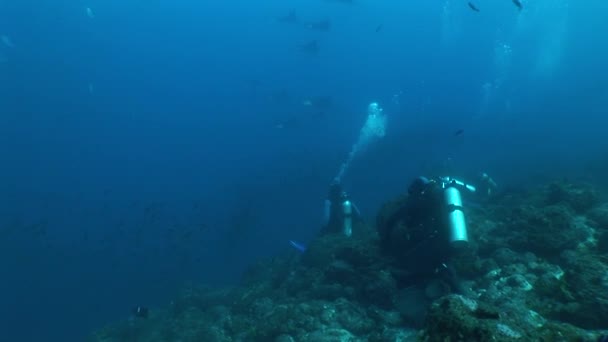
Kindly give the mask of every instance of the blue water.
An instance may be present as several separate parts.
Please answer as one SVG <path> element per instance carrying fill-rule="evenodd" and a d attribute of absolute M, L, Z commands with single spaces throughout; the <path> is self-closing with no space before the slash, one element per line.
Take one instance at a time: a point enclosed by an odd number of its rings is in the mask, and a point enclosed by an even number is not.
<path fill-rule="evenodd" d="M 447 172 L 466 178 L 486 170 L 501 186 L 549 176 L 584 175 L 585 165 L 605 157 L 607 148 L 608 50 L 608 3 L 602 0 L 528 0 L 520 14 L 510 1 L 474 0 L 481 12 L 470 11 L 466 1 L 446 0 L 421 1 L 355 0 L 355 4 L 316 0 L 150 1 L 84 0 L 69 2 L 20 0 L 0 2 L 0 331 L 0 341 L 78 341 L 105 324 L 128 317 L 132 306 L 164 306 L 187 282 L 233 285 L 250 262 L 289 249 L 289 239 L 308 243 L 318 232 L 326 189 L 360 135 L 369 102 L 378 101 L 387 117 L 386 134 L 357 153 L 342 182 L 370 223 L 382 202 L 402 192 L 415 175 Z M 303 22 L 329 18 L 330 32 L 310 31 L 305 23 L 289 24 L 275 20 L 294 9 Z M 320 113 L 302 103 L 317 96 L 331 96 L 332 105 Z M 301 50 L 302 45 L 316 39 L 320 50 L 316 55 Z M 276 122 L 290 122 L 280 129 Z"/>

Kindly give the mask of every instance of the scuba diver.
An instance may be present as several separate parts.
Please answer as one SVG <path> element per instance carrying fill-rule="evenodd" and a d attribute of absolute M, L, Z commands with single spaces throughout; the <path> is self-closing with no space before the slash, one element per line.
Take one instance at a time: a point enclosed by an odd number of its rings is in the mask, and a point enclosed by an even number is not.
<path fill-rule="evenodd" d="M 353 235 L 353 227 L 362 219 L 359 211 L 343 189 L 338 181 L 334 181 L 330 186 L 327 198 L 324 203 L 324 207 L 323 220 L 321 234 L 342 234 L 349 238 Z M 307 246 L 300 242 L 293 240 L 289 240 L 290 246 L 302 254 L 307 250 Z"/>
<path fill-rule="evenodd" d="M 478 193 L 482 196 L 489 198 L 493 195 L 494 195 L 496 191 L 498 188 L 497 184 L 487 173 L 483 172 L 479 175 Z"/>
<path fill-rule="evenodd" d="M 322 231 L 324 233 L 341 233 L 348 237 L 352 236 L 353 228 L 353 222 L 361 218 L 360 212 L 353 202 L 349 198 L 346 192 L 342 188 L 339 182 L 333 182 L 330 186 L 327 199 L 325 200 L 324 207 L 324 211 Z"/>
<path fill-rule="evenodd" d="M 382 249 L 387 253 L 395 257 L 399 267 L 404 272 L 399 277 L 400 282 L 408 286 L 414 285 L 437 279 L 441 280 L 453 292 L 462 292 L 463 290 L 450 264 L 451 259 L 455 252 L 463 250 L 468 244 L 468 234 L 464 215 L 460 190 L 475 192 L 475 187 L 450 177 L 442 177 L 434 179 L 429 179 L 425 177 L 418 177 L 409 186 L 407 196 L 385 206 L 378 217 L 377 225 Z"/>

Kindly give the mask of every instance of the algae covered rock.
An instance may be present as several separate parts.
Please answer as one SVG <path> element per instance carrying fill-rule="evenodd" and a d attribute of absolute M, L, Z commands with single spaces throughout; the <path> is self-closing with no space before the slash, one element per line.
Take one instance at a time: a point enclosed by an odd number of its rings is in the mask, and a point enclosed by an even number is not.
<path fill-rule="evenodd" d="M 564 275 L 554 288 L 553 296 L 554 300 L 549 306 L 545 305 L 542 307 L 547 317 L 588 329 L 604 329 L 608 328 L 608 284 L 608 266 L 596 258 L 589 254 L 577 253 L 575 258 L 570 257 L 563 263 Z"/>
<path fill-rule="evenodd" d="M 424 341 L 488 341 L 495 337 L 499 337 L 498 331 L 499 317 L 498 309 L 458 295 L 449 295 L 434 302 L 429 311 L 426 326 L 424 330 Z"/>
<path fill-rule="evenodd" d="M 422 340 L 427 341 L 509 341 L 596 341 L 601 334 L 600 332 L 591 332 L 566 324 L 548 321 L 534 311 L 521 309 L 519 315 L 515 312 L 503 310 L 497 307 L 481 301 L 476 301 L 456 295 L 451 295 L 442 298 L 434 303 L 429 312 L 426 326 L 423 331 Z"/>
<path fill-rule="evenodd" d="M 578 213 L 583 213 L 589 210 L 599 202 L 599 196 L 596 190 L 589 184 L 576 184 L 564 182 L 555 182 L 546 187 L 545 194 L 545 200 L 546 204 L 551 205 L 561 204 L 569 206 L 573 210 Z"/>
<path fill-rule="evenodd" d="M 527 206 L 514 209 L 508 225 L 506 234 L 510 235 L 508 239 L 511 245 L 519 251 L 534 251 L 537 255 L 548 258 L 556 258 L 563 250 L 574 248 L 588 237 L 588 232 L 575 225 L 575 217 L 568 207 L 560 205 L 548 205 L 550 206 L 540 207 Z"/>
<path fill-rule="evenodd" d="M 598 225 L 600 229 L 608 230 L 608 201 L 607 203 L 603 203 L 597 206 L 591 210 L 588 214 L 589 218 L 595 221 Z"/>
<path fill-rule="evenodd" d="M 408 286 L 411 274 L 396 253 L 384 253 L 376 228 L 359 224 L 351 239 L 339 234 L 323 234 L 311 242 L 304 253 L 292 251 L 258 262 L 247 271 L 239 285 L 219 289 L 189 285 L 165 308 L 151 310 L 149 319 L 129 319 L 104 328 L 94 335 L 94 341 L 198 341 L 241 342 L 352 341 L 385 342 L 402 341 L 596 341 L 608 326 L 608 204 L 598 204 L 596 192 L 591 187 L 561 182 L 525 192 L 514 192 L 495 197 L 481 209 L 467 211 L 471 248 L 451 261 L 466 290 L 455 294 L 435 277 L 437 270 L 429 270 L 430 275 L 423 285 Z M 378 231 L 391 224 L 386 219 L 403 204 L 404 197 L 384 205 L 377 217 Z"/>

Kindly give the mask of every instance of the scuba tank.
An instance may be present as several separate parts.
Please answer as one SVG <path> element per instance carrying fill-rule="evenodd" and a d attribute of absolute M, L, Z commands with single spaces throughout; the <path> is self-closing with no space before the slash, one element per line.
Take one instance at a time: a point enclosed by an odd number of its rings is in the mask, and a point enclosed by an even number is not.
<path fill-rule="evenodd" d="M 468 235 L 465 218 L 463 210 L 462 200 L 460 191 L 454 186 L 457 184 L 451 183 L 444 190 L 444 200 L 447 210 L 447 221 L 449 232 L 449 240 L 452 246 L 457 248 L 465 246 L 468 244 Z"/>
<path fill-rule="evenodd" d="M 350 237 L 352 234 L 352 204 L 349 200 L 345 200 L 342 204 L 343 214 L 344 214 L 343 225 L 343 232 L 345 236 Z"/>

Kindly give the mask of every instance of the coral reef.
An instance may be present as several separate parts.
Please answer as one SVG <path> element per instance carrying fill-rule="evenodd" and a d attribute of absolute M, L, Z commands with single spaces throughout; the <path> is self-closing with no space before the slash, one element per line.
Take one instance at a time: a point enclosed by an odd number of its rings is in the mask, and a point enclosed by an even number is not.
<path fill-rule="evenodd" d="M 500 194 L 482 206 L 466 210 L 471 240 L 469 249 L 457 257 L 454 263 L 466 291 L 460 294 L 451 293 L 438 280 L 419 289 L 403 286 L 404 271 L 398 262 L 382 252 L 377 234 L 398 201 L 389 202 L 380 212 L 376 224 L 380 227 L 356 226 L 352 238 L 329 234 L 319 236 L 303 254 L 293 251 L 252 266 L 239 286 L 219 290 L 194 286 L 187 287 L 167 308 L 152 309 L 148 319 L 131 319 L 113 324 L 93 334 L 92 341 L 272 341 L 276 342 L 319 341 L 595 341 L 608 331 L 608 213 L 608 207 L 590 185 L 559 182 L 525 192 L 507 192 Z"/>

